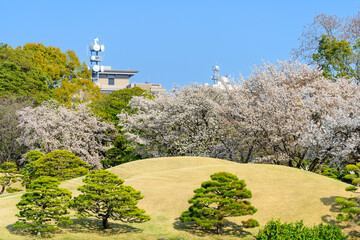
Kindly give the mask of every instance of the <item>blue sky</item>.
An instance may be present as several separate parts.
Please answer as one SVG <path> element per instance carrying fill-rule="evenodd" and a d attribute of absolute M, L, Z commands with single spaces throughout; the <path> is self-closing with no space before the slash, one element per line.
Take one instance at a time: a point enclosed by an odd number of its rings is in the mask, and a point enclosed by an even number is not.
<path fill-rule="evenodd" d="M 238 75 L 240 71 L 245 76 L 251 73 L 251 68 L 264 60 L 273 63 L 277 60 L 289 60 L 291 49 L 298 46 L 298 39 L 305 25 L 311 23 L 315 16 L 322 13 L 341 16 L 355 15 L 360 9 L 360 2 L 356 0 L 325 0 L 279 1 L 203 0 L 164 1 L 156 0 L 148 1 L 142 0 L 114 1 L 66 1 L 35 1 L 3 0 L 2 4 L 0 42 L 6 43 L 14 47 L 30 42 L 40 42 L 48 46 L 60 47 L 63 52 L 70 49 L 75 51 L 79 58 L 89 64 L 87 46 L 95 37 L 99 37 L 106 49 L 103 65 L 110 65 L 114 69 L 124 69 L 139 70 L 138 74 L 131 79 L 131 83 L 141 83 L 145 82 L 160 83 L 169 90 L 176 84 L 181 86 L 195 83 L 211 83 L 211 67 L 216 64 L 220 65 L 222 75 Z"/>

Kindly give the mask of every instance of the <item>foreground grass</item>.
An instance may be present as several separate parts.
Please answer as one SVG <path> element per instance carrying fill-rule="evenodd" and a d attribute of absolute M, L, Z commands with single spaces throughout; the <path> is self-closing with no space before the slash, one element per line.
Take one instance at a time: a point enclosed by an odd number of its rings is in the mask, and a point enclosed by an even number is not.
<path fill-rule="evenodd" d="M 208 231 L 201 231 L 188 224 L 180 223 L 178 219 L 182 212 L 188 208 L 187 200 L 193 196 L 193 190 L 199 187 L 202 182 L 208 180 L 210 175 L 215 172 L 224 171 L 232 173 L 245 180 L 247 187 L 253 192 L 253 198 L 249 200 L 259 210 L 255 215 L 228 219 L 235 224 L 240 224 L 242 219 L 255 218 L 263 225 L 270 220 L 279 218 L 283 221 L 292 222 L 303 219 L 305 224 L 310 225 L 321 223 L 333 223 L 337 214 L 333 202 L 336 197 L 345 197 L 350 194 L 343 190 L 347 185 L 339 181 L 308 172 L 283 166 L 251 164 L 241 164 L 217 159 L 197 157 L 176 157 L 172 158 L 147 159 L 129 163 L 109 169 L 109 171 L 114 173 L 124 180 L 126 185 L 130 185 L 141 192 L 145 197 L 139 203 L 139 207 L 145 209 L 147 214 L 151 216 L 152 220 L 148 222 L 139 224 L 127 224 L 111 221 L 112 230 L 101 230 L 101 222 L 96 219 L 79 220 L 74 217 L 74 225 L 68 227 L 61 233 L 55 235 L 54 239 L 138 239 L 156 239 L 160 238 L 175 239 L 240 239 L 254 239 L 252 235 L 257 233 L 258 228 L 253 229 L 229 228 L 225 231 L 226 236 L 219 236 Z M 34 236 L 25 236 L 15 230 L 12 226 L 17 219 L 14 215 L 18 212 L 15 205 L 20 199 L 21 193 L 3 195 L 0 199 L 0 206 L 2 218 L 0 220 L 0 239 L 34 239 Z M 82 184 L 82 177 L 63 182 L 61 186 L 73 192 L 73 197 L 78 194 L 76 188 Z"/>

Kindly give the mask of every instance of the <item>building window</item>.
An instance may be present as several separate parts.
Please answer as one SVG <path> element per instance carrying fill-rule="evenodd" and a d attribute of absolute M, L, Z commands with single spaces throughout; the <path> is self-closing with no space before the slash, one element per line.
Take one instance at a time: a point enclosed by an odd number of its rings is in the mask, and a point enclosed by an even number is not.
<path fill-rule="evenodd" d="M 108 85 L 114 85 L 114 78 L 108 78 Z"/>

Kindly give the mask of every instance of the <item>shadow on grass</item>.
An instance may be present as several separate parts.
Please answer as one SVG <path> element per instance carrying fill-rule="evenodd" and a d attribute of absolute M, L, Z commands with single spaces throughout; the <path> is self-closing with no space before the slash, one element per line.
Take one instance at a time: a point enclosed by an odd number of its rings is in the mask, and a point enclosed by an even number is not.
<path fill-rule="evenodd" d="M 29 235 L 33 235 L 30 232 L 23 228 L 15 228 L 14 225 L 16 224 L 9 224 L 11 225 L 7 225 L 6 228 L 11 234 L 24 236 Z"/>
<path fill-rule="evenodd" d="M 179 218 L 176 218 L 174 224 L 173 222 L 173 227 L 178 230 L 183 231 L 185 231 L 198 236 L 203 237 L 207 235 L 217 235 L 216 231 L 213 227 L 213 229 L 208 229 L 197 225 L 192 222 L 180 222 Z M 232 222 L 227 222 L 226 226 L 223 230 L 223 235 L 230 235 L 242 238 L 251 235 L 251 233 L 247 231 L 246 232 L 243 228 L 236 224 Z"/>
<path fill-rule="evenodd" d="M 321 218 L 323 222 L 328 224 L 335 225 L 348 232 L 349 239 L 360 239 L 360 227 L 355 224 L 353 224 L 349 222 L 342 222 L 338 221 L 335 217 L 328 214 L 321 217 Z M 335 199 L 338 198 L 345 198 L 347 197 L 337 196 L 332 196 L 328 198 L 322 198 L 320 199 L 323 204 L 330 207 L 330 211 L 338 214 L 341 213 L 341 205 L 335 203 Z"/>
<path fill-rule="evenodd" d="M 104 229 L 102 223 L 102 221 L 97 219 L 71 219 L 73 222 L 73 224 L 61 227 L 63 228 L 61 229 L 65 229 L 70 232 L 92 233 L 98 234 L 101 235 L 113 235 L 132 232 L 141 232 L 142 230 L 125 224 L 121 224 L 117 223 L 109 222 L 110 228 L 108 229 Z"/>
<path fill-rule="evenodd" d="M 323 204 L 330 207 L 329 211 L 336 213 L 340 213 L 341 211 L 341 205 L 335 203 L 335 199 L 338 198 L 344 198 L 340 196 L 332 196 L 327 198 L 326 197 L 320 199 Z M 337 225 L 342 228 L 346 228 L 344 226 L 340 226 L 339 223 L 339 221 L 334 217 L 328 214 L 321 217 L 322 221 L 325 223 L 333 225 Z"/>
<path fill-rule="evenodd" d="M 58 226 L 61 228 L 57 231 L 53 233 L 55 234 L 62 233 L 64 229 L 69 232 L 84 233 L 92 233 L 104 236 L 108 236 L 126 233 L 133 232 L 141 232 L 142 230 L 134 227 L 123 224 L 113 223 L 109 223 L 111 229 L 103 229 L 102 221 L 95 219 L 72 219 L 73 224 L 65 226 Z M 10 233 L 16 235 L 27 236 L 34 235 L 30 232 L 25 229 L 21 228 L 15 228 L 13 224 L 9 224 L 6 228 Z M 49 232 L 49 236 L 52 236 L 54 234 Z"/>

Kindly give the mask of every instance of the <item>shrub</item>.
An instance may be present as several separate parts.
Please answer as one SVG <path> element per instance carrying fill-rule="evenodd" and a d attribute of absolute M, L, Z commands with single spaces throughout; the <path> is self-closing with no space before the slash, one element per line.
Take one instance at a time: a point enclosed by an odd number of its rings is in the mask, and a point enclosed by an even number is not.
<path fill-rule="evenodd" d="M 260 226 L 259 222 L 257 220 L 250 218 L 250 219 L 243 221 L 242 220 L 243 226 L 243 227 L 248 228 L 252 228 Z"/>
<path fill-rule="evenodd" d="M 292 239 L 305 240 L 309 239 L 316 240 L 346 240 L 347 238 L 343 234 L 338 226 L 320 224 L 313 227 L 304 226 L 303 222 L 301 221 L 294 223 L 281 223 L 279 219 L 276 221 L 272 220 L 265 225 L 264 228 L 260 230 L 256 237 L 257 240 L 294 240 Z"/>

